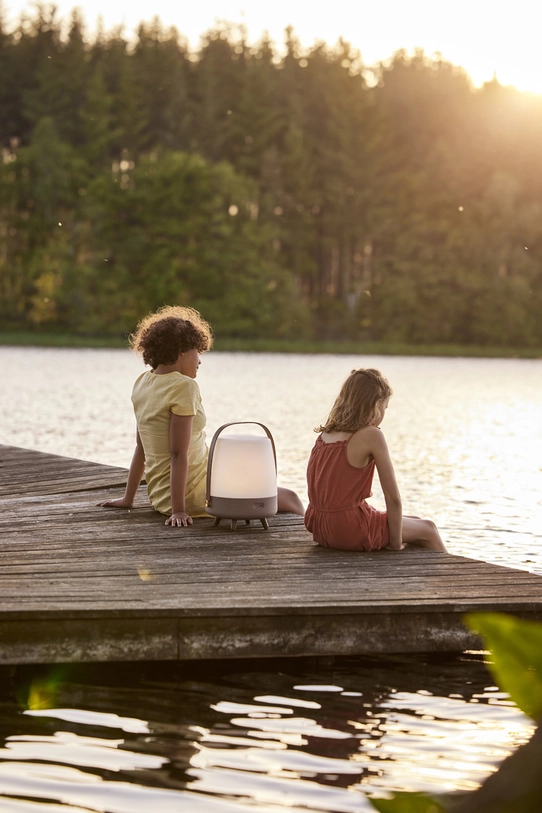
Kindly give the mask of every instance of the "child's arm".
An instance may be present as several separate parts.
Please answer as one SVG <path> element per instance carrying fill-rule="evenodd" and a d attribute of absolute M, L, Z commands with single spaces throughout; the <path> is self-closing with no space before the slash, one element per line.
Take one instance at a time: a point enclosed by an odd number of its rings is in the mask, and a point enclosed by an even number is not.
<path fill-rule="evenodd" d="M 390 538 L 387 548 L 393 550 L 401 550 L 405 547 L 402 538 L 402 504 L 393 466 L 385 438 L 381 430 L 370 426 L 367 431 L 370 431 L 370 451 L 375 461 L 386 504 L 389 533 Z"/>
<path fill-rule="evenodd" d="M 100 501 L 97 505 L 104 507 L 132 508 L 135 496 L 143 478 L 145 469 L 145 456 L 139 433 L 137 431 L 136 438 L 136 446 L 130 465 L 124 497 L 113 500 Z"/>
<path fill-rule="evenodd" d="M 172 516 L 166 520 L 166 525 L 179 526 L 186 526 L 193 523 L 192 518 L 185 511 L 185 497 L 188 472 L 188 451 L 191 437 L 193 416 L 181 416 L 171 412 L 170 421 L 170 483 L 172 506 Z"/>

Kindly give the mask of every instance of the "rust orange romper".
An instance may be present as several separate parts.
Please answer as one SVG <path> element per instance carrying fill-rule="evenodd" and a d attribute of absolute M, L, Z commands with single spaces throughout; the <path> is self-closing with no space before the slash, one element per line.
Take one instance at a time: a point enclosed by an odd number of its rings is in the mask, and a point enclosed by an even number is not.
<path fill-rule="evenodd" d="M 305 526 L 312 533 L 314 541 L 322 546 L 347 550 L 379 550 L 389 543 L 389 535 L 386 512 L 380 511 L 367 504 L 365 500 L 370 496 L 375 466 L 374 460 L 363 468 L 356 468 L 348 462 L 346 450 L 348 440 L 325 443 L 319 436 L 312 450 L 307 471 L 309 505 L 305 514 Z"/>

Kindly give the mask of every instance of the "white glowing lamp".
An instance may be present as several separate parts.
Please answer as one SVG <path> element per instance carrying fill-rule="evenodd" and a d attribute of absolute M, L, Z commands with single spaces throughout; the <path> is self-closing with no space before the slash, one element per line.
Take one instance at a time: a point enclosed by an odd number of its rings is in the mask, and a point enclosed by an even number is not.
<path fill-rule="evenodd" d="M 222 425 L 215 433 L 210 444 L 207 475 L 206 512 L 215 518 L 215 526 L 219 524 L 222 518 L 230 519 L 232 530 L 236 529 L 238 519 L 244 519 L 248 525 L 251 519 L 259 519 L 264 527 L 268 528 L 267 517 L 276 514 L 278 506 L 277 495 L 276 457 L 274 441 L 270 432 L 263 424 L 255 422 L 235 422 Z M 222 435 L 223 430 L 231 425 L 250 424 L 259 426 L 265 431 L 266 436 L 247 434 Z"/>

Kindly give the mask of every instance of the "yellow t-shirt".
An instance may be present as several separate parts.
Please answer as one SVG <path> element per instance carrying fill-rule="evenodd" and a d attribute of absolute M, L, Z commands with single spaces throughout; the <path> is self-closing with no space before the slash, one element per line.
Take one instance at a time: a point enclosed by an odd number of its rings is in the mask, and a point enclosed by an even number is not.
<path fill-rule="evenodd" d="M 177 372 L 159 375 L 147 370 L 135 382 L 132 394 L 132 400 L 138 428 L 145 455 L 145 472 L 149 499 L 155 510 L 165 514 L 172 514 L 172 505 L 170 487 L 170 460 L 169 429 L 171 412 L 181 416 L 194 416 L 188 455 L 188 473 L 185 500 L 185 511 L 192 516 L 206 516 L 205 507 L 206 476 L 208 451 L 205 440 L 206 415 L 203 409 L 199 387 L 194 380 Z"/>

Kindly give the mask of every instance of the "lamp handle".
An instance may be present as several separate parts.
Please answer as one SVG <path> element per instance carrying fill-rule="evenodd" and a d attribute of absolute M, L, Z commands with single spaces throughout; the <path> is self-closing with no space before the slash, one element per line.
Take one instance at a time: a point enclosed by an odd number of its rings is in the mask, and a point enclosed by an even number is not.
<path fill-rule="evenodd" d="M 237 421 L 224 424 L 215 432 L 210 445 L 208 459 L 206 481 L 206 504 L 208 507 L 211 503 L 210 487 L 211 485 L 211 472 L 213 455 L 216 443 L 221 432 L 225 429 L 233 425 L 252 424 L 260 426 L 264 430 L 271 442 L 275 466 L 275 474 L 277 471 L 277 461 L 275 444 L 270 430 L 262 423 L 254 421 Z"/>

